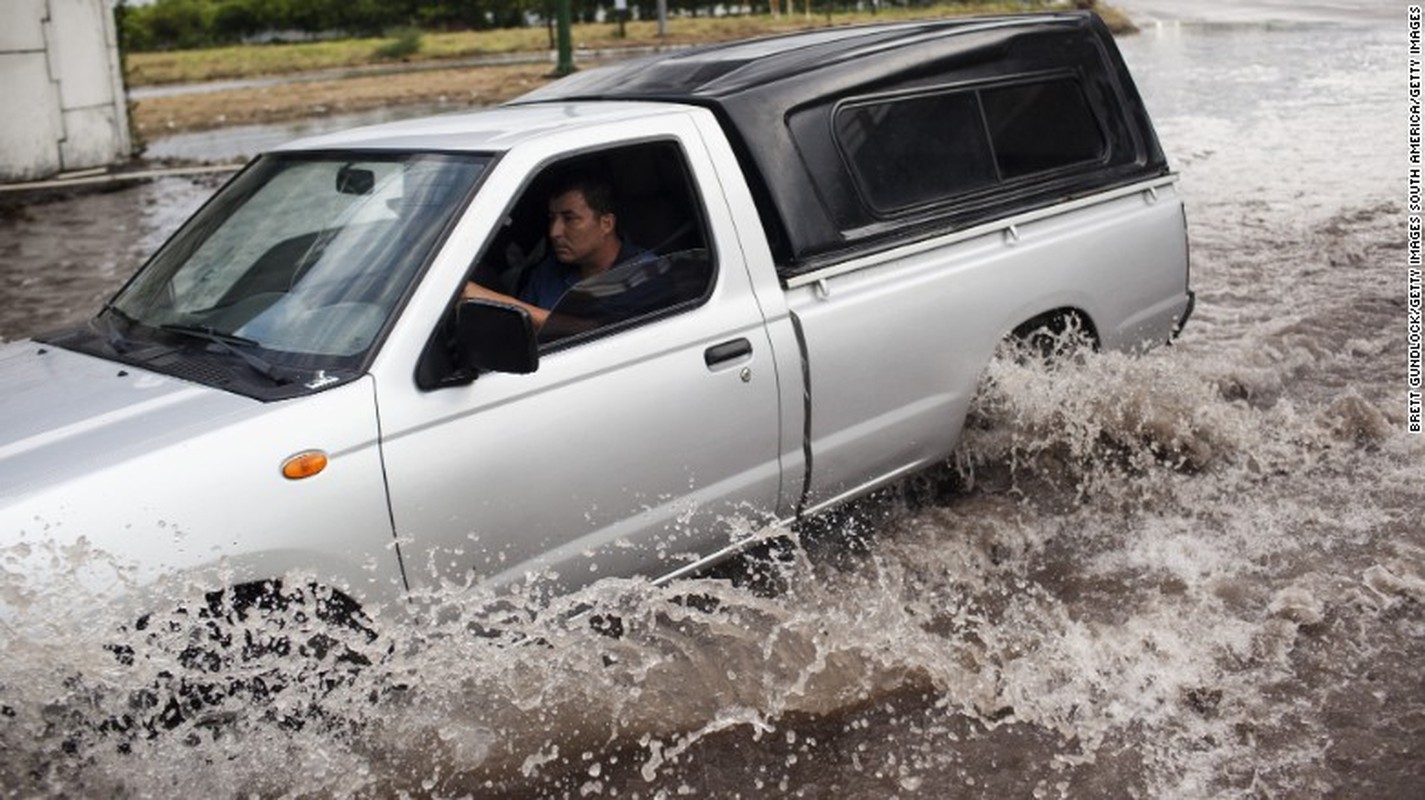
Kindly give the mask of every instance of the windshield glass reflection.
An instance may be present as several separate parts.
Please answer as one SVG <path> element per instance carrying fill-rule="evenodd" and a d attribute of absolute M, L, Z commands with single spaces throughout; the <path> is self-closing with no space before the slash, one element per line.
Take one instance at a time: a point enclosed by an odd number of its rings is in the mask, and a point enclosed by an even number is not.
<path fill-rule="evenodd" d="M 266 360 L 308 370 L 353 368 L 365 358 L 454 215 L 462 208 L 488 158 L 439 154 L 335 154 L 265 156 L 232 182 L 156 255 L 151 264 L 110 304 L 110 311 L 126 323 L 125 337 L 160 331 L 206 342 L 215 350 L 258 350 Z"/>

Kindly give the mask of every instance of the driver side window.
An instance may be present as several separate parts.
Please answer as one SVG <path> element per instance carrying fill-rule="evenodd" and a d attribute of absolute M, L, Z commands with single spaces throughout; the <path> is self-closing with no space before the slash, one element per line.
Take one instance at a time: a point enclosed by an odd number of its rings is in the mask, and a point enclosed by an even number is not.
<path fill-rule="evenodd" d="M 531 317 L 541 354 L 571 347 L 695 308 L 710 295 L 716 272 L 716 258 L 709 245 L 706 218 L 682 148 L 674 141 L 654 141 L 590 152 L 548 164 L 532 178 L 510 208 L 505 221 L 473 263 L 461 297 L 520 307 Z M 435 334 L 416 374 L 422 389 L 469 382 L 476 374 L 466 364 L 453 319 Z"/>
<path fill-rule="evenodd" d="M 548 165 L 528 184 L 500 231 L 472 270 L 472 281 L 549 313 L 538 321 L 541 348 L 562 347 L 699 305 L 711 288 L 714 271 L 704 219 L 681 149 L 673 142 L 652 142 L 584 154 Z M 580 227 L 579 213 L 591 218 L 595 230 L 591 235 Z"/>

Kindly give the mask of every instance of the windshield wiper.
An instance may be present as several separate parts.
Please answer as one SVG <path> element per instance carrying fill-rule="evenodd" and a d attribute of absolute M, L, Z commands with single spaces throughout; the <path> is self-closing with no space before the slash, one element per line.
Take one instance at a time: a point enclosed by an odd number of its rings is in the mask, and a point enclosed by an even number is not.
<path fill-rule="evenodd" d="M 257 341 L 243 337 L 217 331 L 209 327 L 179 324 L 161 324 L 158 329 L 168 332 L 199 339 L 215 345 L 222 351 L 239 358 L 248 366 L 277 385 L 290 383 L 297 378 L 288 371 L 281 369 L 252 353 L 239 349 L 239 347 L 255 347 L 259 345 Z"/>

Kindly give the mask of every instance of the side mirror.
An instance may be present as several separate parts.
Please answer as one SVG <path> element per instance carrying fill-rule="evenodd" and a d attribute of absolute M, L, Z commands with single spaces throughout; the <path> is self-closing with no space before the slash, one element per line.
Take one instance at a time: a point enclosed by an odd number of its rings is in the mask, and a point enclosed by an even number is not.
<path fill-rule="evenodd" d="M 538 368 L 538 350 L 533 322 L 527 311 L 516 306 L 482 300 L 465 300 L 459 303 L 456 314 L 457 340 L 463 366 L 475 370 L 522 374 L 532 373 Z"/>

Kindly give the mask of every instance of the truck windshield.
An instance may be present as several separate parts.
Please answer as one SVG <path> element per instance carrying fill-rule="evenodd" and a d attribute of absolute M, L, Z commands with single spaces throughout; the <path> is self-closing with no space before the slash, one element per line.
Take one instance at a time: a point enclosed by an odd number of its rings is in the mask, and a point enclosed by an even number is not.
<path fill-rule="evenodd" d="M 480 155 L 316 153 L 265 155 L 236 178 L 177 233 L 106 308 L 110 324 L 124 339 L 162 337 L 190 340 L 207 354 L 224 358 L 239 369 L 263 364 L 272 377 L 317 372 L 330 376 L 360 366 L 453 218 L 464 205 L 489 158 Z"/>

